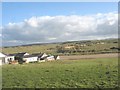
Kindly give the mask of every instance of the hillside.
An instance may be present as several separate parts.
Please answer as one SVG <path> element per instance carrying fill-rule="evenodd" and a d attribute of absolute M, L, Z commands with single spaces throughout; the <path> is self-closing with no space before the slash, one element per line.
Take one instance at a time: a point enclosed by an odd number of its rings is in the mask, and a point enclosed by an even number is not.
<path fill-rule="evenodd" d="M 11 53 L 24 52 L 32 53 L 43 52 L 51 54 L 66 55 L 81 55 L 88 54 L 109 53 L 115 53 L 119 52 L 120 48 L 118 46 L 118 39 L 107 39 L 103 40 L 93 40 L 77 41 L 66 42 L 56 43 L 36 44 L 25 45 L 19 46 L 4 47 L 2 48 L 2 52 L 7 54 Z"/>

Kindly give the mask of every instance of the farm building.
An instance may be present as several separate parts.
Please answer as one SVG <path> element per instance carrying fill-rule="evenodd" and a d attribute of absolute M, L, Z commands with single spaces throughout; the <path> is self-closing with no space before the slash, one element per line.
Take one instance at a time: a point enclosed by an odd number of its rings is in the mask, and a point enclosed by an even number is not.
<path fill-rule="evenodd" d="M 55 60 L 54 56 L 49 56 L 45 59 L 48 61 L 50 61 Z"/>
<path fill-rule="evenodd" d="M 46 59 L 48 55 L 45 53 L 33 53 L 35 54 L 27 55 L 23 56 L 23 61 L 27 62 L 25 63 L 34 62 L 45 62 L 45 57 Z"/>
<path fill-rule="evenodd" d="M 38 61 L 44 60 L 48 55 L 45 53 L 36 53 L 31 55 L 34 55 L 38 56 Z"/>
<path fill-rule="evenodd" d="M 19 60 L 17 61 L 21 63 L 22 61 L 23 63 L 23 57 L 29 55 L 29 53 L 23 52 L 19 53 L 15 53 L 14 56 L 15 54 L 15 60 Z"/>
<path fill-rule="evenodd" d="M 27 55 L 23 56 L 23 61 L 25 61 L 27 63 L 33 62 L 37 62 L 38 60 L 38 56 L 32 55 Z"/>
<path fill-rule="evenodd" d="M 57 55 L 52 56 L 54 55 L 52 55 L 50 55 L 44 58 L 46 61 L 59 60 L 61 58 Z"/>
<path fill-rule="evenodd" d="M 7 54 L 9 55 L 1 53 L 0 52 L 0 56 L 1 62 L 0 60 L 0 65 L 5 64 L 9 64 L 10 61 L 14 61 L 15 60 L 15 56 L 12 54 Z"/>
<path fill-rule="evenodd" d="M 54 55 L 54 59 L 57 60 L 61 59 L 60 58 L 60 56 L 56 55 Z"/>
<path fill-rule="evenodd" d="M 8 55 L 1 53 L 0 54 L 1 60 L 0 65 L 5 64 L 18 64 L 19 61 L 19 63 L 23 63 L 26 62 L 24 63 L 37 62 L 42 62 L 56 60 L 60 59 L 61 58 L 57 55 L 53 56 L 54 55 L 48 55 L 45 53 L 37 53 L 31 54 L 31 55 L 25 52 L 21 53 L 9 54 Z"/>
<path fill-rule="evenodd" d="M 38 55 L 38 59 L 41 60 L 48 56 L 46 53 L 40 53 L 42 54 Z"/>
<path fill-rule="evenodd" d="M 15 59 L 15 55 L 13 54 L 10 54 L 6 55 L 5 59 L 7 62 L 8 64 L 10 61 L 14 61 Z"/>

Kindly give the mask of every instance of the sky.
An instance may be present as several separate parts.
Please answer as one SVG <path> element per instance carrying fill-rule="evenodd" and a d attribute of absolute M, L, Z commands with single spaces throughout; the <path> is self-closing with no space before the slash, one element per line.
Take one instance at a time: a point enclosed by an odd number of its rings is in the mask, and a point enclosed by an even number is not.
<path fill-rule="evenodd" d="M 12 46 L 26 44 L 39 43 L 60 42 L 66 41 L 83 40 L 103 39 L 110 38 L 117 38 L 117 23 L 118 19 L 117 17 L 118 7 L 118 3 L 116 2 L 65 2 L 17 2 L 3 2 L 2 5 L 2 24 L 0 28 L 1 31 L 2 29 L 2 35 L 0 35 L 1 38 L 2 36 L 2 42 L 3 46 Z"/>

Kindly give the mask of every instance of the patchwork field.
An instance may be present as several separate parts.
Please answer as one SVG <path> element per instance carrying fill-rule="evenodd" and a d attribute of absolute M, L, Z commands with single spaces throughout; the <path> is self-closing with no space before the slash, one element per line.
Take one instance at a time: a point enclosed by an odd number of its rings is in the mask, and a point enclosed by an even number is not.
<path fill-rule="evenodd" d="M 35 53 L 44 52 L 49 54 L 60 55 L 82 55 L 97 54 L 113 53 L 118 53 L 120 50 L 120 48 L 118 46 L 118 39 L 109 39 L 107 40 L 96 40 L 80 41 L 76 41 L 66 42 L 56 43 L 40 44 L 38 44 L 24 45 L 20 46 L 2 47 L 2 52 L 8 54 L 22 52 L 27 52 L 31 54 L 31 53 Z"/>
<path fill-rule="evenodd" d="M 46 87 L 51 88 L 117 88 L 118 86 L 118 58 L 114 57 L 110 57 L 112 58 L 102 58 L 90 59 L 70 60 L 62 60 L 49 62 L 39 63 L 35 63 L 16 65 L 4 65 L 2 68 L 2 84 L 3 88 L 48 88 Z"/>

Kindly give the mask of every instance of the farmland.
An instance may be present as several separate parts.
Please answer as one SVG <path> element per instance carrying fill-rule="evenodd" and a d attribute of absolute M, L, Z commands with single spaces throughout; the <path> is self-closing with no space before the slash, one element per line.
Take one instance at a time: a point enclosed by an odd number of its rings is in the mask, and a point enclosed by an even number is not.
<path fill-rule="evenodd" d="M 4 65 L 2 68 L 2 82 L 3 80 L 2 84 L 3 88 L 117 88 L 118 86 L 118 58 L 116 57 L 109 57 L 107 58 L 99 58 L 89 59 L 71 60 L 61 60 L 48 62 L 40 63 L 35 63 L 16 65 Z"/>
<path fill-rule="evenodd" d="M 23 52 L 27 52 L 31 54 L 32 53 L 44 52 L 42 51 L 46 52 L 45 53 L 57 55 L 79 55 L 94 54 L 112 53 L 116 53 L 120 51 L 120 48 L 118 46 L 118 39 L 106 39 L 104 40 L 93 40 L 77 41 L 66 42 L 52 43 L 36 44 L 24 45 L 18 46 L 14 46 L 4 47 L 2 48 L 2 52 L 7 54 L 14 53 Z"/>
<path fill-rule="evenodd" d="M 118 46 L 118 40 L 116 39 L 109 39 L 105 40 L 99 40 L 83 41 L 79 41 L 65 42 L 57 43 L 39 44 L 35 44 L 16 46 L 2 47 L 2 52 L 8 54 L 10 54 L 20 52 L 27 52 L 31 54 L 33 53 L 44 52 L 48 54 L 59 55 L 60 55 L 60 60 L 50 61 L 49 61 L 42 63 L 32 63 L 26 64 L 10 65 L 12 64 L 2 66 L 2 87 L 5 88 L 118 88 L 118 53 L 120 49 Z"/>

